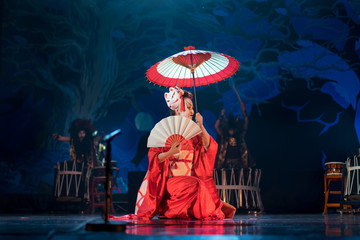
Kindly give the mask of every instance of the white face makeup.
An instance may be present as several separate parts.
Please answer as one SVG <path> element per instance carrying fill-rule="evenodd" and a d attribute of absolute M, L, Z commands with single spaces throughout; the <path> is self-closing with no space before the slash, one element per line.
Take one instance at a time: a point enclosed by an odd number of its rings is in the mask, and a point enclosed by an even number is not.
<path fill-rule="evenodd" d="M 185 111 L 180 111 L 179 108 L 176 112 L 176 115 L 185 117 L 191 119 L 193 119 L 194 113 L 193 104 L 191 99 L 190 98 L 186 98 L 184 99 L 185 101 Z"/>

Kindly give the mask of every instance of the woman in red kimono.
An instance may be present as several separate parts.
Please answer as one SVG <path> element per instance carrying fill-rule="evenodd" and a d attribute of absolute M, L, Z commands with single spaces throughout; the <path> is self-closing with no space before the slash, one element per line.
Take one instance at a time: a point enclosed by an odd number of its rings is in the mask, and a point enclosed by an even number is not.
<path fill-rule="evenodd" d="M 218 220 L 226 218 L 232 218 L 237 210 L 232 206 L 220 200 L 213 178 L 213 170 L 218 146 L 216 142 L 207 132 L 203 124 L 203 118 L 200 113 L 196 113 L 195 119 L 202 131 L 201 134 L 197 135 L 189 140 L 185 140 L 180 143 L 176 142 L 170 147 L 154 147 L 150 148 L 148 153 L 149 163 L 148 171 L 143 181 L 139 190 L 134 214 L 118 217 L 110 217 L 114 220 L 139 219 L 150 219 L 158 214 L 160 218 L 193 219 L 206 220 Z M 166 101 L 171 110 L 171 115 L 181 116 L 193 119 L 194 113 L 191 93 L 182 90 L 178 88 L 170 88 L 170 92 L 165 94 Z"/>
<path fill-rule="evenodd" d="M 149 161 L 148 172 L 139 190 L 135 213 L 137 218 L 146 219 L 150 219 L 159 213 L 159 218 L 194 219 L 209 220 L 232 218 L 237 210 L 232 206 L 223 202 L 220 199 L 213 180 L 213 170 L 218 146 L 216 142 L 207 132 L 203 124 L 203 118 L 200 113 L 196 113 L 195 119 L 202 131 L 202 133 L 188 140 L 174 143 L 171 147 L 156 147 L 150 148 L 148 153 Z M 171 115 L 181 116 L 193 119 L 194 113 L 192 100 L 192 95 L 178 88 L 170 88 L 170 93 L 165 93 L 165 98 L 171 110 Z M 171 99 L 167 95 L 175 95 L 175 99 Z"/>

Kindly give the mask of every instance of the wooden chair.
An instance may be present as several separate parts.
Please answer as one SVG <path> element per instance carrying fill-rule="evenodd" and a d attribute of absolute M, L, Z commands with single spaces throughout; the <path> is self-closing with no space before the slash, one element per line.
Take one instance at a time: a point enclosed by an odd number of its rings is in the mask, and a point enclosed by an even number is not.
<path fill-rule="evenodd" d="M 331 183 L 337 182 L 341 182 L 342 184 L 343 170 L 343 162 L 327 162 L 329 163 L 325 163 L 326 171 L 324 174 L 324 189 L 325 197 L 324 210 L 324 214 L 328 214 L 328 208 L 340 208 L 340 206 L 341 190 L 334 189 L 334 185 L 333 188 Z M 329 196 L 332 195 L 340 195 L 339 200 L 338 202 L 333 202 L 329 203 Z"/>
<path fill-rule="evenodd" d="M 91 208 L 91 213 L 93 214 L 95 213 L 95 209 L 96 207 L 100 207 L 104 208 L 105 206 L 105 193 L 106 195 L 105 188 L 106 179 L 105 172 L 105 167 L 95 167 L 93 170 L 91 181 L 90 196 L 88 209 L 87 213 Z M 112 192 L 114 185 L 114 179 L 115 178 L 111 177 L 110 182 L 111 186 L 110 197 L 110 211 L 114 213 L 114 210 L 112 198 Z"/>

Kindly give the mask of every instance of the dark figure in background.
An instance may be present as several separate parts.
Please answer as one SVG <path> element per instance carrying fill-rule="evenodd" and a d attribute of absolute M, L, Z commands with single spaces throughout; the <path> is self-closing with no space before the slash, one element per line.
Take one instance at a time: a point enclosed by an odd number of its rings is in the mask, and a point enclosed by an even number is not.
<path fill-rule="evenodd" d="M 249 163 L 249 156 L 247 147 L 246 142 L 246 136 L 248 125 L 248 117 L 246 113 L 245 105 L 241 101 L 241 107 L 244 119 L 242 120 L 238 117 L 231 115 L 226 117 L 224 108 L 219 118 L 215 124 L 215 128 L 217 132 L 220 137 L 220 142 L 216 162 L 216 168 L 247 168 L 255 166 L 255 163 L 251 161 Z"/>
<path fill-rule="evenodd" d="M 76 169 L 81 169 L 82 164 L 84 163 L 84 167 L 82 181 L 84 183 L 84 187 L 80 187 L 81 191 L 84 191 L 79 196 L 83 195 L 85 199 L 89 200 L 89 185 L 91 172 L 93 168 L 99 165 L 98 161 L 102 157 L 97 158 L 97 153 L 101 154 L 100 150 L 96 152 L 96 146 L 99 142 L 99 138 L 95 138 L 96 133 L 95 129 L 90 120 L 84 119 L 75 119 L 70 125 L 69 132 L 71 137 L 65 137 L 58 134 L 53 134 L 53 138 L 59 141 L 70 142 L 70 159 L 69 163 L 76 164 Z"/>
<path fill-rule="evenodd" d="M 90 120 L 84 119 L 75 119 L 70 125 L 69 132 L 71 137 L 65 137 L 58 134 L 53 134 L 53 138 L 59 141 L 70 142 L 70 161 L 76 161 L 77 163 L 81 163 L 85 161 L 86 166 L 93 167 L 98 165 L 97 156 L 96 158 L 95 142 L 99 142 L 94 137 L 95 129 Z"/>

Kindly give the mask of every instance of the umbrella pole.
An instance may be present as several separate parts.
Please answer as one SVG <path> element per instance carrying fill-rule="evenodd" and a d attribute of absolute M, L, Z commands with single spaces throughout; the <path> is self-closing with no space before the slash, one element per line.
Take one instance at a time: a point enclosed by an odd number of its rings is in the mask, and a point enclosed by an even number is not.
<path fill-rule="evenodd" d="M 191 64 L 192 68 L 191 66 L 191 71 L 193 78 L 194 95 L 195 105 L 195 116 L 198 112 L 197 105 L 197 99 L 196 90 L 195 79 L 194 72 L 195 68 L 193 66 L 193 59 L 192 54 L 190 54 Z"/>
<path fill-rule="evenodd" d="M 198 113 L 197 104 L 197 98 L 196 91 L 195 80 L 194 73 L 192 70 L 193 82 L 194 93 L 195 107 L 195 114 Z"/>

